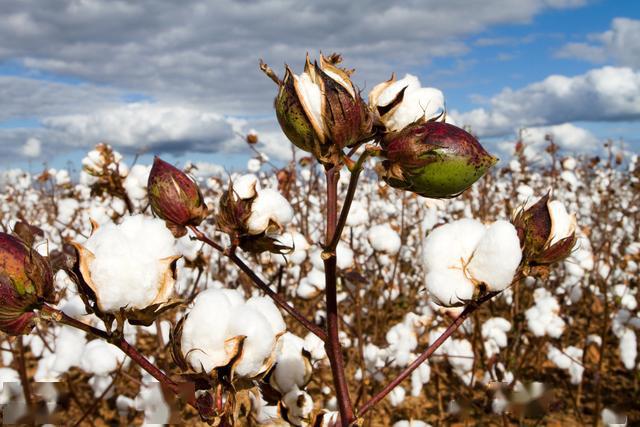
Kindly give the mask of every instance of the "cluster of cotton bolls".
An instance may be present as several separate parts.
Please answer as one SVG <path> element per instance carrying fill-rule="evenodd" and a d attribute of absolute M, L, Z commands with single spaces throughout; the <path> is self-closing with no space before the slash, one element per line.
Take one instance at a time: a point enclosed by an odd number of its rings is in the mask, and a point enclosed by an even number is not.
<path fill-rule="evenodd" d="M 428 200 L 391 189 L 364 171 L 338 247 L 338 294 L 342 315 L 341 339 L 353 378 L 352 391 L 365 384 L 369 396 L 414 360 L 450 323 L 464 304 L 483 291 L 503 291 L 478 315 L 470 319 L 425 363 L 389 395 L 389 425 L 422 426 L 439 422 L 430 411 L 414 413 L 409 410 L 439 394 L 445 408 L 461 392 L 485 396 L 489 382 L 502 382 L 512 389 L 541 379 L 566 378 L 571 385 L 590 384 L 597 366 L 591 354 L 605 348 L 606 366 L 621 367 L 632 377 L 638 373 L 639 294 L 637 277 L 640 252 L 636 170 L 592 165 L 589 159 L 566 158 L 556 164 L 556 171 L 532 168 L 522 155 L 454 200 Z M 44 254 L 72 241 L 89 251 L 86 266 L 103 310 L 135 309 L 177 298 L 192 302 L 167 314 L 151 327 L 124 325 L 128 340 L 142 345 L 155 360 L 166 361 L 169 331 L 182 321 L 182 351 L 192 371 L 209 371 L 229 364 L 242 339 L 242 358 L 233 361 L 236 376 L 267 382 L 279 397 L 280 407 L 265 393 L 252 395 L 252 412 L 256 420 L 277 422 L 284 407 L 292 423 L 303 424 L 317 408 L 335 409 L 335 395 L 326 382 L 330 369 L 322 342 L 285 316 L 248 284 L 246 278 L 220 254 L 186 236 L 176 240 L 147 210 L 146 185 L 150 165 L 129 165 L 114 151 L 107 162 L 102 152 L 96 149 L 86 157 L 81 179 L 64 170 L 49 170 L 43 178 L 17 170 L 0 172 L 0 224 L 9 230 L 20 216 L 43 230 L 45 237 L 36 246 Z M 253 201 L 246 229 L 253 235 L 266 233 L 291 250 L 281 254 L 237 254 L 285 298 L 322 326 L 325 319 L 323 258 L 325 208 L 322 168 L 303 163 L 284 182 L 268 171 L 265 158 L 253 160 L 246 173 L 207 174 L 204 165 L 196 175 L 212 217 L 201 225 L 202 230 L 227 245 L 229 241 L 214 228 L 220 198 L 232 180 L 235 198 Z M 25 339 L 38 382 L 65 380 L 68 371 L 86 371 L 93 396 L 99 396 L 114 382 L 125 381 L 118 372 L 131 366 L 114 348 L 66 326 L 49 326 Z M 510 287 L 522 258 L 518 235 L 508 220 L 514 211 L 549 191 L 571 213 L 576 213 L 578 243 L 569 257 L 540 277 L 527 277 Z M 159 386 L 146 375 L 127 394 L 112 386 L 117 409 L 132 420 L 138 410 L 148 422 L 167 422 L 168 411 Z M 63 311 L 99 329 L 105 326 L 96 316 L 87 314 L 73 284 L 60 272 L 55 279 Z M 98 173 L 105 169 L 119 174 L 124 194 L 94 191 Z M 16 358 L 3 350 L 0 376 L 19 382 Z M 492 400 L 495 413 L 508 407 L 508 390 Z M 4 402 L 21 392 L 9 382 L 0 393 Z M 345 195 L 350 173 L 345 169 L 340 173 L 339 196 Z M 585 400 L 594 400 L 593 387 L 584 387 Z M 206 328 L 214 312 L 220 328 Z M 563 386 L 545 383 L 561 395 L 567 392 Z M 605 370 L 599 377 L 610 381 L 613 375 Z M 10 348 L 8 339 L 2 338 L 2 349 Z M 441 379 L 449 381 L 444 392 Z M 166 277 L 163 287 L 156 278 Z"/>

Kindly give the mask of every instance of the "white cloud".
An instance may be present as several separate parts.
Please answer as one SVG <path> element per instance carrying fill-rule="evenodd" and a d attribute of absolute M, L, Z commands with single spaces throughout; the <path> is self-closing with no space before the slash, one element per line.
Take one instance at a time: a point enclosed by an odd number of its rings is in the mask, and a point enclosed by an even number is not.
<path fill-rule="evenodd" d="M 589 131 L 585 129 L 568 123 L 558 125 L 526 128 L 522 130 L 521 136 L 526 148 L 526 153 L 531 160 L 540 159 L 544 150 L 549 144 L 546 138 L 550 135 L 553 139 L 554 143 L 567 152 L 576 154 L 591 153 L 599 149 L 599 139 Z M 504 141 L 496 144 L 499 150 L 505 158 L 509 158 L 513 154 L 514 146 L 514 141 Z"/>
<path fill-rule="evenodd" d="M 566 58 L 576 58 L 596 63 L 603 63 L 611 61 L 617 64 L 636 68 L 640 67 L 640 20 L 636 20 L 627 18 L 616 18 L 612 20 L 611 29 L 606 32 L 591 34 L 587 37 L 588 41 L 586 42 L 569 43 L 565 45 L 557 52 L 556 56 Z"/>
<path fill-rule="evenodd" d="M 24 156 L 32 158 L 39 157 L 41 153 L 41 142 L 39 139 L 31 137 L 25 142 L 22 148 L 22 153 Z"/>
<path fill-rule="evenodd" d="M 150 103 L 134 103 L 107 109 L 97 110 L 88 114 L 79 114 L 49 117 L 42 120 L 46 128 L 63 134 L 76 144 L 88 146 L 101 142 L 106 142 L 125 148 L 136 150 L 153 149 L 171 151 L 186 151 L 190 150 L 215 151 L 226 141 L 235 138 L 231 123 L 218 114 L 180 105 L 162 105 Z"/>
<path fill-rule="evenodd" d="M 630 68 L 604 67 L 591 70 L 584 74 L 572 77 L 553 75 L 539 82 L 534 83 L 517 90 L 507 88 L 489 100 L 490 108 L 479 108 L 465 113 L 451 112 L 458 124 L 470 126 L 473 132 L 481 136 L 500 136 L 508 134 L 521 127 L 551 125 L 575 121 L 609 121 L 636 120 L 640 118 L 640 71 L 635 71 Z"/>

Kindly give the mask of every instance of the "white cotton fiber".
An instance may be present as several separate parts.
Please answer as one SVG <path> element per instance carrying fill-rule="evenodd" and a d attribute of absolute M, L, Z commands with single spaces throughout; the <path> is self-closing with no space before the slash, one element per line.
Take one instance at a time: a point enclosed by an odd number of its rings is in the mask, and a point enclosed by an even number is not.
<path fill-rule="evenodd" d="M 271 189 L 265 189 L 258 192 L 258 195 L 253 202 L 251 209 L 251 214 L 247 222 L 248 230 L 250 234 L 259 234 L 267 231 L 272 222 L 279 226 L 283 226 L 289 223 L 293 218 L 293 209 L 289 203 L 278 191 Z"/>
<path fill-rule="evenodd" d="M 501 291 L 511 284 L 522 257 L 519 240 L 516 229 L 510 222 L 500 220 L 495 222 L 488 228 L 478 244 L 467 266 L 467 270 L 473 278 L 486 284 L 491 291 Z"/>
<path fill-rule="evenodd" d="M 387 224 L 373 226 L 367 233 L 367 238 L 372 247 L 375 251 L 387 253 L 391 255 L 396 255 L 400 249 L 401 243 L 400 235 Z"/>
<path fill-rule="evenodd" d="M 104 311 L 116 311 L 123 307 L 141 309 L 147 307 L 158 297 L 162 278 L 168 267 L 162 260 L 176 255 L 175 240 L 163 221 L 139 215 L 127 217 L 118 225 L 111 223 L 102 226 L 84 244 L 85 248 L 95 255 L 95 259 L 89 264 L 91 279 L 95 286 L 99 303 Z"/>

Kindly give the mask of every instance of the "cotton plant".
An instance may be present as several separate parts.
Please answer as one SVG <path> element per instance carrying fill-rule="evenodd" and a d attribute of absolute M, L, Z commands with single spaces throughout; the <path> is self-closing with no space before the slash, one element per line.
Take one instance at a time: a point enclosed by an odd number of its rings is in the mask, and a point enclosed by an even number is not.
<path fill-rule="evenodd" d="M 167 423 L 171 409 L 192 406 L 182 414 L 214 425 L 250 422 L 274 425 L 356 425 L 374 418 L 382 400 L 399 410 L 414 399 L 423 399 L 445 362 L 460 382 L 473 389 L 482 377 L 472 332 L 479 329 L 487 360 L 498 359 L 511 343 L 512 324 L 503 317 L 470 319 L 472 313 L 492 299 L 499 305 L 518 297 L 516 286 L 525 286 L 527 276 L 542 278 L 571 253 L 580 231 L 574 218 L 559 200 L 523 206 L 510 221 L 500 219 L 504 213 L 471 220 L 480 209 L 475 184 L 498 162 L 471 133 L 456 126 L 446 112 L 443 92 L 423 86 L 411 75 L 375 85 L 366 103 L 339 55 L 321 56 L 316 62 L 307 57 L 303 72 L 296 74 L 288 66 L 282 79 L 263 62 L 260 68 L 278 85 L 274 111 L 283 133 L 304 156 L 271 175 L 255 131 L 244 138 L 256 155 L 247 165 L 248 174 L 203 174 L 205 168 L 181 168 L 157 157 L 152 164 L 128 167 L 115 149 L 103 143 L 86 156 L 81 182 L 73 187 L 63 173 L 55 172 L 55 185 L 62 190 L 53 220 L 39 204 L 40 196 L 30 188 L 31 177 L 14 174 L 6 178 L 11 189 L 1 200 L 17 200 L 44 230 L 11 220 L 18 233 L 1 233 L 0 296 L 9 313 L 0 317 L 0 330 L 30 337 L 23 341 L 37 361 L 37 380 L 61 379 L 72 368 L 86 371 L 94 396 L 110 396 L 123 368 L 136 363 L 144 372 L 138 388 L 110 400 L 122 417 L 131 419 L 136 409 L 144 412 L 144 422 Z M 154 339 L 153 356 L 170 351 L 174 364 L 165 357 L 146 357 L 136 346 Z M 360 325 L 382 317 L 392 311 L 373 336 Z M 368 387 L 357 407 L 351 375 Z M 20 218 L 19 208 L 3 202 L 2 217 Z M 561 311 L 548 300 L 536 317 Z M 523 199 L 534 195 L 534 183 L 518 192 Z M 44 326 L 48 339 L 27 333 Z M 508 190 L 502 182 L 492 190 L 499 197 Z M 164 397 L 173 395 L 178 400 L 175 408 Z M 428 425 L 415 419 L 401 425 Z M 50 248 L 38 244 L 46 234 Z"/>

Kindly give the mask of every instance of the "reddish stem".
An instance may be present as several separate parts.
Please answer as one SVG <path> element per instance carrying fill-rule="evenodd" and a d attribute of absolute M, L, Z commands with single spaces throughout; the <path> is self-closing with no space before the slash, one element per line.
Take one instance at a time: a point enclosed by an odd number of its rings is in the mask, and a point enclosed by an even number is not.
<path fill-rule="evenodd" d="M 383 399 L 397 386 L 404 380 L 436 351 L 461 325 L 467 317 L 471 314 L 485 302 L 489 300 L 500 292 L 490 292 L 466 306 L 464 310 L 444 332 L 416 359 L 407 367 L 393 380 L 359 409 L 358 415 L 362 416 Z"/>
<path fill-rule="evenodd" d="M 325 348 L 329 359 L 340 412 L 341 424 L 346 427 L 355 420 L 353 405 L 350 398 L 347 381 L 345 375 L 344 364 L 341 345 L 339 339 L 339 319 L 337 299 L 337 286 L 336 255 L 335 250 L 328 250 L 323 253 L 325 270 L 327 322 L 327 329 L 328 339 L 325 343 Z M 338 167 L 334 166 L 326 170 L 327 188 L 327 218 L 326 241 L 331 242 L 336 239 L 337 227 L 337 187 L 339 175 Z"/>

